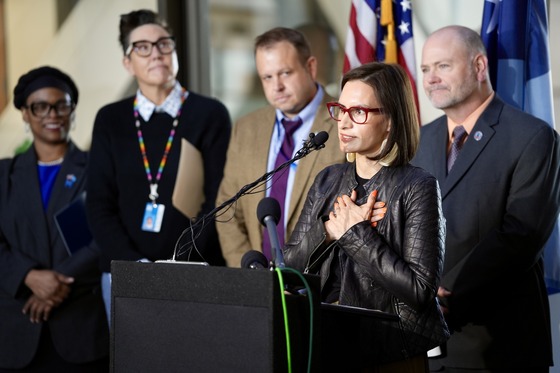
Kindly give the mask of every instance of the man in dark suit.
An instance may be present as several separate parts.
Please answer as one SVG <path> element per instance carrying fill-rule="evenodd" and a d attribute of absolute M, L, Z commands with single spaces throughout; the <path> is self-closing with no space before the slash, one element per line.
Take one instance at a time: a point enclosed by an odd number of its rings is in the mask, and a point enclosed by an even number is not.
<path fill-rule="evenodd" d="M 291 158 L 311 132 L 326 131 L 331 139 L 323 150 L 313 152 L 290 167 L 286 172 L 288 179 L 284 188 L 285 198 L 281 203 L 282 215 L 278 224 L 286 234 L 279 233 L 281 242 L 290 236 L 298 219 L 310 187 L 316 174 L 328 165 L 344 161 L 344 156 L 334 139 L 338 136 L 336 123 L 331 119 L 326 108 L 326 102 L 335 100 L 326 93 L 321 85 L 316 82 L 317 60 L 311 54 L 309 44 L 300 32 L 286 28 L 274 28 L 257 37 L 255 44 L 256 67 L 266 97 L 270 105 L 250 113 L 237 121 L 233 128 L 223 177 L 219 190 L 216 204 L 219 205 L 233 196 L 245 185 L 251 183 L 265 173 L 275 168 L 275 162 L 284 142 L 286 131 L 281 123 L 285 120 L 301 119 L 299 126 L 291 136 L 295 148 L 285 158 Z M 217 226 L 223 256 L 228 266 L 239 267 L 243 254 L 250 250 L 263 250 L 263 227 L 258 220 L 256 212 L 258 203 L 273 191 L 261 187 L 254 192 L 239 199 L 233 206 L 232 212 L 228 211 L 220 217 Z M 274 178 L 272 188 L 277 187 L 280 181 Z"/>
<path fill-rule="evenodd" d="M 420 148 L 413 163 L 431 172 L 440 182 L 444 213 L 447 223 L 446 251 L 443 276 L 438 294 L 447 322 L 454 332 L 439 357 L 430 360 L 431 370 L 445 372 L 481 371 L 488 372 L 547 372 L 552 362 L 549 307 L 543 275 L 542 251 L 558 217 L 560 199 L 559 152 L 558 134 L 544 122 L 504 103 L 493 91 L 489 78 L 487 54 L 478 34 L 466 27 L 448 26 L 431 34 L 423 47 L 421 67 L 425 92 L 434 106 L 446 114 L 422 128 Z"/>

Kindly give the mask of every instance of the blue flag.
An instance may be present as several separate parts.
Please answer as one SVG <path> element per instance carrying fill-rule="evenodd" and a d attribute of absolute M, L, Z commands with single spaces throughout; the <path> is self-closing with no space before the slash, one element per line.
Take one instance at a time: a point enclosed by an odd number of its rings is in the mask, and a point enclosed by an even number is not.
<path fill-rule="evenodd" d="M 488 54 L 491 82 L 496 91 L 504 101 L 547 122 L 550 126 L 554 127 L 553 97 L 552 93 L 546 0 L 486 0 L 484 5 L 481 35 Z M 545 270 L 545 278 L 549 294 L 560 292 L 560 246 L 559 221 L 546 245 L 544 254 Z"/>

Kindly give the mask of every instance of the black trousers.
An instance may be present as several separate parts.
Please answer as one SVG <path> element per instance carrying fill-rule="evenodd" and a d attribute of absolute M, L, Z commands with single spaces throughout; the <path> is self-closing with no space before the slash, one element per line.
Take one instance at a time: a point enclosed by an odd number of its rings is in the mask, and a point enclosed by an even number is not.
<path fill-rule="evenodd" d="M 21 369 L 4 369 L 0 368 L 0 373 L 18 372 L 39 373 L 51 373 L 55 372 L 60 373 L 104 373 L 109 372 L 109 356 L 96 361 L 84 364 L 79 364 L 67 362 L 59 355 L 54 346 L 48 325 L 44 325 L 42 332 L 38 349 L 36 354 L 30 365 Z"/>

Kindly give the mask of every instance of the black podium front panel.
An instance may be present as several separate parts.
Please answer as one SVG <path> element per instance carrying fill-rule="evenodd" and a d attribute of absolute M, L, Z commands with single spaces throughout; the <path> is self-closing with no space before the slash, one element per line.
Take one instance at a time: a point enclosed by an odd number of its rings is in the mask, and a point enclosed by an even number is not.
<path fill-rule="evenodd" d="M 111 368 L 113 372 L 286 372 L 286 355 L 284 327 L 277 274 L 266 270 L 253 270 L 171 263 L 142 263 L 117 261 L 112 264 L 113 281 L 112 285 Z M 291 332 L 293 366 L 306 367 L 309 323 L 307 319 L 309 314 L 306 296 L 288 300 L 291 325 L 297 326 Z M 318 281 L 313 286 L 318 290 Z M 287 273 L 285 282 L 291 277 Z"/>
<path fill-rule="evenodd" d="M 232 305 L 221 305 L 190 302 L 117 297 L 115 301 L 115 347 L 114 352 L 115 372 L 244 372 L 272 372 L 270 355 L 272 347 L 268 337 L 272 334 L 268 319 L 269 309 L 261 307 L 244 307 Z"/>

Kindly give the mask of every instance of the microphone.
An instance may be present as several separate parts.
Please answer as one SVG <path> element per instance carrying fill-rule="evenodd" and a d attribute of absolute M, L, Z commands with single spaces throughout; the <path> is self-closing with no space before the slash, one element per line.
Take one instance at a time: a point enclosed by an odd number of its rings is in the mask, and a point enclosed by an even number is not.
<path fill-rule="evenodd" d="M 306 156 L 314 150 L 319 150 L 325 147 L 324 143 L 328 140 L 329 135 L 326 131 L 321 131 L 316 134 L 310 132 L 308 140 L 304 141 L 302 148 L 298 150 L 294 157 L 271 171 L 266 173 L 256 180 L 242 187 L 236 194 L 195 221 L 193 220 L 191 226 L 185 229 L 176 241 L 175 247 L 173 253 L 172 260 L 175 260 L 176 256 L 196 248 L 194 243 L 196 238 L 201 234 L 205 226 L 211 222 L 219 212 L 232 205 L 241 197 L 252 192 L 258 187 L 263 185 L 278 172 L 283 170 L 288 167 L 293 163 Z M 191 233 L 191 237 L 190 241 L 181 245 L 182 238 L 189 233 Z"/>
<path fill-rule="evenodd" d="M 299 159 L 307 155 L 312 151 L 321 149 L 325 147 L 325 143 L 328 139 L 329 136 L 327 132 L 321 131 L 316 134 L 314 133 L 309 133 L 309 139 L 303 142 L 302 148 L 298 151 L 294 157 L 294 161 L 295 160 Z"/>
<path fill-rule="evenodd" d="M 316 134 L 317 135 L 312 136 L 311 140 L 314 146 L 314 149 L 321 149 L 325 147 L 325 142 L 328 140 L 329 136 L 327 132 L 326 131 L 322 131 Z"/>
<path fill-rule="evenodd" d="M 260 201 L 257 207 L 257 215 L 258 219 L 267 229 L 269 234 L 271 245 L 271 250 L 275 267 L 281 268 L 285 268 L 283 255 L 276 227 L 280 219 L 281 213 L 281 208 L 279 202 L 275 199 L 271 197 L 266 197 Z"/>
<path fill-rule="evenodd" d="M 264 269 L 268 268 L 268 261 L 264 254 L 258 251 L 254 250 L 250 250 L 243 255 L 241 259 L 241 268 L 254 269 Z"/>

